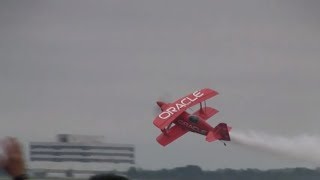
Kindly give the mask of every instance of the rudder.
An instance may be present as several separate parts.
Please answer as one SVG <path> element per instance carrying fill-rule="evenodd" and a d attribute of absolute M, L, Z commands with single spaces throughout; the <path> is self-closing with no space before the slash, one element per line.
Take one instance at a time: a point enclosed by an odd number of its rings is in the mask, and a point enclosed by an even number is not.
<path fill-rule="evenodd" d="M 231 139 L 229 133 L 229 132 L 231 129 L 231 127 L 228 127 L 226 123 L 220 123 L 216 126 L 215 130 L 216 128 L 219 135 L 220 135 L 220 139 L 218 140 L 230 141 Z"/>
<path fill-rule="evenodd" d="M 209 143 L 210 142 L 217 140 L 230 141 L 231 139 L 229 133 L 229 132 L 231 129 L 231 127 L 228 127 L 226 123 L 219 123 L 213 130 L 208 132 L 206 139 Z"/>

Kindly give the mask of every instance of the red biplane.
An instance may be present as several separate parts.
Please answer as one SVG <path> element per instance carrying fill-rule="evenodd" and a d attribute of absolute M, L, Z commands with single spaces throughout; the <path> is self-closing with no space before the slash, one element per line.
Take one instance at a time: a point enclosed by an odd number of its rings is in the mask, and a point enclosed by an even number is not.
<path fill-rule="evenodd" d="M 155 126 L 159 128 L 163 132 L 157 138 L 158 143 L 164 146 L 169 144 L 186 133 L 190 131 L 196 133 L 206 136 L 206 141 L 210 142 L 218 140 L 223 141 L 230 141 L 229 131 L 232 129 L 225 123 L 220 123 L 215 127 L 210 126 L 206 121 L 207 120 L 218 112 L 215 108 L 207 107 L 205 102 L 206 100 L 215 96 L 219 93 L 211 89 L 206 88 L 201 90 L 194 92 L 172 103 L 167 103 L 159 101 L 157 103 L 160 108 L 162 112 L 157 116 L 153 122 Z M 200 104 L 200 109 L 195 112 L 191 114 L 187 112 L 187 109 L 197 104 Z"/>

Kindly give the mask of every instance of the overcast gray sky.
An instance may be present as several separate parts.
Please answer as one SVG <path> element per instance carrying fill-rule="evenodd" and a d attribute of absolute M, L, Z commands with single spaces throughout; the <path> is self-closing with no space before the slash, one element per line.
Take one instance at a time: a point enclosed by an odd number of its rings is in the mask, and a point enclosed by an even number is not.
<path fill-rule="evenodd" d="M 272 156 L 232 145 L 225 147 L 219 143 L 206 143 L 205 137 L 189 133 L 164 149 L 154 141 L 160 131 L 153 126 L 153 108 L 157 99 L 162 96 L 174 100 L 195 90 L 205 87 L 213 88 L 221 94 L 207 103 L 221 112 L 208 121 L 213 125 L 221 121 L 226 122 L 236 130 L 255 130 L 273 134 L 292 136 L 306 133 L 311 134 L 319 134 L 320 98 L 319 94 L 320 86 L 320 24 L 319 1 L 313 0 L 298 1 L 293 0 L 193 1 L 187 0 L 165 1 L 142 0 L 132 1 L 83 1 L 79 0 L 67 1 L 32 0 L 26 1 L 2 0 L 0 6 L 0 136 L 14 135 L 26 142 L 54 140 L 55 133 L 66 133 L 104 135 L 107 142 L 136 144 L 137 153 L 137 165 L 143 168 L 152 169 L 168 168 L 190 164 L 198 165 L 206 169 L 229 168 L 259 168 L 263 169 L 302 166 L 313 167 L 312 164 Z"/>

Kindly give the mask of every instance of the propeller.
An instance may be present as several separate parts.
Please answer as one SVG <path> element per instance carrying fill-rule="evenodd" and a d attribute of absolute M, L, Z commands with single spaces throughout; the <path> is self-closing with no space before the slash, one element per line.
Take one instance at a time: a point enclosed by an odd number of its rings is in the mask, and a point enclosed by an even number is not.
<path fill-rule="evenodd" d="M 158 116 L 161 112 L 161 110 L 159 106 L 157 105 L 153 105 L 153 115 L 154 117 Z"/>
<path fill-rule="evenodd" d="M 153 115 L 156 116 L 157 116 L 162 112 L 157 102 L 161 102 L 170 103 L 172 98 L 171 99 L 171 95 L 168 93 L 164 93 L 163 95 L 159 96 L 159 97 L 155 103 L 154 101 L 153 108 Z"/>

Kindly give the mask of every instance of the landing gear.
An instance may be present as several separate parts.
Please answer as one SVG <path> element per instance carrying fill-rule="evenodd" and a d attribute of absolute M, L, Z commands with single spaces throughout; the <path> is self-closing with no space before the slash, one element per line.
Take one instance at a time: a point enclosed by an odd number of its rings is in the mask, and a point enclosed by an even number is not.
<path fill-rule="evenodd" d="M 225 147 L 226 145 L 226 143 L 220 140 L 220 143 L 221 141 L 224 145 Z"/>

